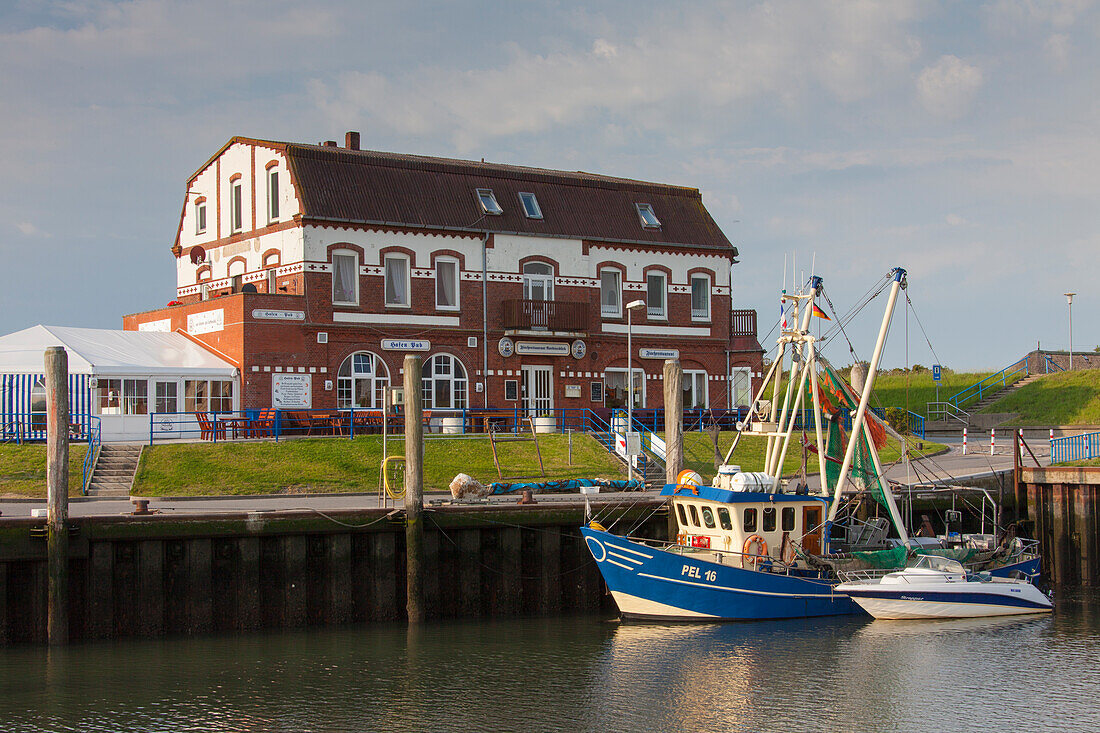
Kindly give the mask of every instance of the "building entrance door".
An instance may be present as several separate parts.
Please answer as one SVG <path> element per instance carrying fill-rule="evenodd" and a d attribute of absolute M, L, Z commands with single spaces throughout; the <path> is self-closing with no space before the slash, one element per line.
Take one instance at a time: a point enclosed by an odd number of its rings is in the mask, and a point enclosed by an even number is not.
<path fill-rule="evenodd" d="M 525 414 L 530 417 L 534 417 L 553 411 L 553 389 L 552 366 L 522 366 L 523 387 L 523 405 Z"/>

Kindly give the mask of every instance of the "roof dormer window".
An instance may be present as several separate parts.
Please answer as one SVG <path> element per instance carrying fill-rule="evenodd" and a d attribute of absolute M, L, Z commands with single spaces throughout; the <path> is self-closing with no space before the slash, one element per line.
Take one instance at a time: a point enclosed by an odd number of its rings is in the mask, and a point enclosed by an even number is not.
<path fill-rule="evenodd" d="M 499 215 L 503 214 L 503 210 L 498 203 L 492 190 L 490 189 L 477 189 L 477 196 L 484 213 L 488 215 Z"/>
<path fill-rule="evenodd" d="M 532 219 L 543 219 L 542 213 L 534 193 L 522 192 L 518 194 L 526 217 Z"/>
<path fill-rule="evenodd" d="M 635 204 L 642 226 L 647 229 L 657 229 L 661 227 L 661 224 L 654 212 L 651 204 L 645 203 L 637 203 Z"/>

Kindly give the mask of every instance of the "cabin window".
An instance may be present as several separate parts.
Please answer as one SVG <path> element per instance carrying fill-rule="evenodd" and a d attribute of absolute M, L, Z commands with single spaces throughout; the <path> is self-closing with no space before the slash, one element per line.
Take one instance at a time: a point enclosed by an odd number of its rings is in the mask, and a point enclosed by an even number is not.
<path fill-rule="evenodd" d="M 794 531 L 795 523 L 795 509 L 792 507 L 784 507 L 782 510 L 782 531 L 789 532 Z"/>
<path fill-rule="evenodd" d="M 718 517 L 722 529 L 728 531 L 732 530 L 732 520 L 729 511 L 723 507 L 718 508 Z"/>
<path fill-rule="evenodd" d="M 691 518 L 691 524 L 697 527 L 701 526 L 696 508 L 694 505 L 688 505 L 689 507 Z"/>
<path fill-rule="evenodd" d="M 776 528 L 776 509 L 773 507 L 767 507 L 762 510 L 762 530 L 765 532 L 773 532 Z"/>
<path fill-rule="evenodd" d="M 743 532 L 755 532 L 757 527 L 757 509 L 753 508 L 745 508 L 743 515 Z"/>
<path fill-rule="evenodd" d="M 677 504 L 676 506 L 678 513 L 679 518 L 680 526 L 685 527 L 688 525 L 688 521 L 684 507 L 685 506 L 681 504 Z"/>
<path fill-rule="evenodd" d="M 702 517 L 705 527 L 712 530 L 716 526 L 714 517 L 714 513 L 711 507 L 704 506 L 701 510 Z"/>

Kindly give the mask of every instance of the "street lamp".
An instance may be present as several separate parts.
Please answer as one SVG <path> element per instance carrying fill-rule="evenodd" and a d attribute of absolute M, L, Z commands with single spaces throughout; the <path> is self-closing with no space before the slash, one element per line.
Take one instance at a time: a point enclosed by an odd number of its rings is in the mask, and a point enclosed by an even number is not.
<path fill-rule="evenodd" d="M 1064 294 L 1067 300 L 1069 320 L 1069 369 L 1072 370 L 1073 366 L 1073 353 L 1072 330 L 1072 308 L 1073 296 L 1077 293 L 1073 292 L 1068 292 Z"/>
<path fill-rule="evenodd" d="M 627 424 L 625 435 L 627 446 L 628 477 L 631 481 L 634 477 L 633 470 L 633 457 L 630 451 L 630 435 L 633 431 L 632 413 L 634 398 L 632 362 L 632 311 L 645 307 L 646 303 L 641 298 L 626 304 L 627 317 L 628 355 L 628 372 L 627 376 L 628 390 Z"/>

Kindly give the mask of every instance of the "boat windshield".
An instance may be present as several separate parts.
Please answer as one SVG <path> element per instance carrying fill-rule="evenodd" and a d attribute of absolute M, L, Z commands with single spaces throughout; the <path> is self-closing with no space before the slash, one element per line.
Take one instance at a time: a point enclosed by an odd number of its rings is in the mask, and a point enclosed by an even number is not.
<path fill-rule="evenodd" d="M 922 568 L 942 572 L 946 572 L 961 573 L 965 572 L 961 563 L 957 560 L 936 555 L 921 555 L 918 559 L 912 566 L 914 568 Z"/>

